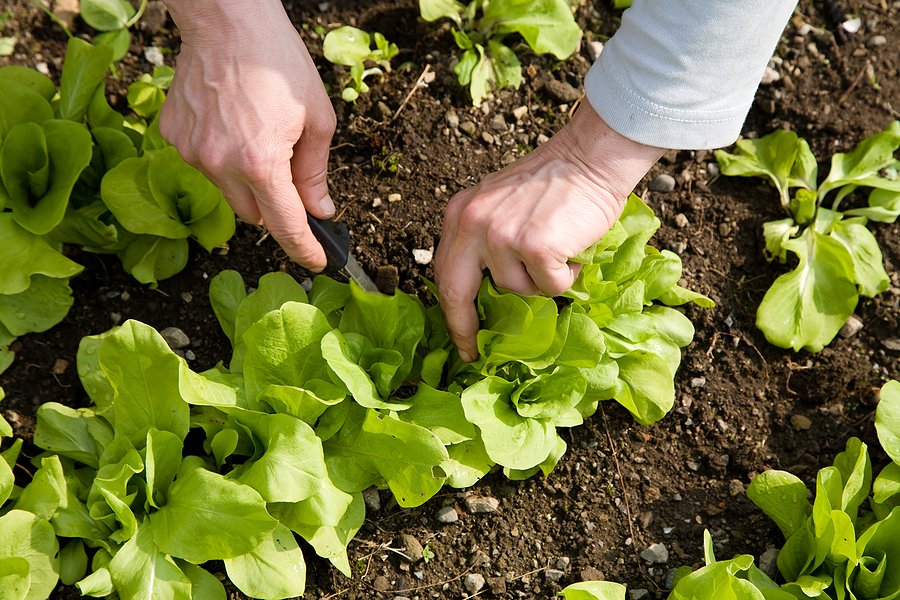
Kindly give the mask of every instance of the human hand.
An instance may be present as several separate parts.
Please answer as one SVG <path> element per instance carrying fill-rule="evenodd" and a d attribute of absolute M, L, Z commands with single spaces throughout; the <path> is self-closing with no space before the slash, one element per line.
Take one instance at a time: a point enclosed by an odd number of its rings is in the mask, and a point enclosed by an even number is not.
<path fill-rule="evenodd" d="M 663 155 L 663 150 L 635 142 L 614 132 L 586 102 L 566 126 L 536 150 L 502 170 L 488 176 L 479 184 L 456 194 L 447 206 L 442 235 L 435 257 L 435 270 L 441 305 L 453 340 L 463 360 L 472 361 L 478 356 L 476 341 L 478 318 L 474 302 L 482 280 L 482 269 L 488 268 L 496 285 L 521 294 L 558 295 L 570 288 L 578 272 L 578 266 L 567 261 L 601 238 L 620 215 L 627 197 L 648 170 Z"/>
<path fill-rule="evenodd" d="M 182 47 L 177 62 L 176 74 L 160 116 L 160 132 L 190 164 L 201 170 L 219 187 L 238 216 L 249 223 L 263 223 L 291 258 L 309 269 L 319 271 L 326 265 L 325 253 L 307 225 L 306 211 L 323 219 L 333 215 L 335 208 L 328 192 L 326 176 L 329 147 L 336 126 L 333 108 L 307 49 L 288 18 L 279 0 L 254 1 L 251 15 L 246 3 L 236 0 L 169 0 L 165 1 L 182 35 Z"/>

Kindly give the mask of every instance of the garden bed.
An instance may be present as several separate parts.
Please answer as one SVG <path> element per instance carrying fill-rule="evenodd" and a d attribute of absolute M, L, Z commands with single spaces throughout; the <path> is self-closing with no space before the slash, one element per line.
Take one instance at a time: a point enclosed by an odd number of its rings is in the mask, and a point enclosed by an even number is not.
<path fill-rule="evenodd" d="M 485 597 L 548 597 L 568 584 L 585 579 L 607 579 L 664 598 L 668 573 L 677 566 L 702 564 L 702 532 L 709 529 L 720 558 L 743 552 L 758 556 L 782 543 L 780 532 L 744 495 L 751 477 L 769 468 L 787 469 L 810 483 L 852 436 L 874 441 L 872 417 L 880 385 L 900 372 L 900 224 L 874 226 L 891 280 L 891 289 L 872 300 L 862 299 L 855 313 L 863 327 L 851 337 L 840 336 L 820 354 L 794 353 L 770 346 L 754 325 L 756 307 L 780 270 L 763 259 L 761 224 L 779 216 L 778 200 L 762 180 L 717 178 L 712 152 L 668 152 L 637 189 L 664 224 L 650 244 L 680 253 L 688 286 L 715 299 L 716 309 L 686 308 L 697 331 L 676 378 L 676 404 L 672 412 L 654 426 L 641 427 L 617 404 L 607 403 L 583 426 L 562 432 L 570 449 L 552 474 L 516 483 L 495 472 L 467 491 L 447 489 L 417 509 L 401 509 L 383 491 L 349 549 L 354 578 L 347 579 L 309 551 L 307 597 L 466 597 L 466 575 L 483 575 Z M 351 24 L 382 33 L 401 48 L 397 69 L 353 105 L 334 98 L 339 123 L 332 150 L 330 185 L 341 219 L 349 224 L 358 260 L 373 274 L 382 266 L 397 267 L 400 289 L 429 300 L 420 277 L 433 277 L 432 267 L 414 262 L 413 249 L 432 249 L 439 241 L 443 207 L 453 194 L 528 151 L 561 126 L 580 97 L 566 98 L 550 78 L 577 88 L 589 66 L 588 44 L 566 62 L 526 56 L 522 89 L 501 91 L 484 107 L 473 108 L 448 66 L 453 45 L 449 29 L 420 21 L 414 1 L 360 2 L 286 2 L 289 11 L 315 58 L 325 81 L 336 92 L 341 71 L 323 60 L 317 25 Z M 226 250 L 208 254 L 194 245 L 187 269 L 151 290 L 122 272 L 118 259 L 70 250 L 70 256 L 87 268 L 71 282 L 76 304 L 65 321 L 48 332 L 18 339 L 15 364 L 0 377 L 7 398 L 1 407 L 19 436 L 30 439 L 37 407 L 50 400 L 78 408 L 88 403 L 74 366 L 78 340 L 133 318 L 158 328 L 177 327 L 190 337 L 191 368 L 200 371 L 227 357 L 230 348 L 208 304 L 208 280 L 224 269 L 235 269 L 253 286 L 262 274 L 278 269 L 307 278 L 259 228 L 242 224 Z M 801 2 L 778 47 L 773 67 L 779 78 L 761 86 L 743 132 L 747 138 L 788 127 L 807 139 L 819 158 L 850 148 L 900 116 L 899 4 L 875 2 Z M 17 53 L 0 64 L 45 64 L 52 77 L 58 77 L 66 39 L 61 30 L 41 12 L 16 0 L 4 35 L 18 35 Z M 110 92 L 122 97 L 129 81 L 150 69 L 144 48 L 178 49 L 171 21 L 139 31 L 119 78 L 110 81 Z M 615 32 L 618 13 L 602 2 L 580 6 L 577 15 L 588 39 L 601 40 Z M 652 565 L 639 555 L 656 542 L 666 546 L 667 560 Z M 648 183 L 661 173 L 675 178 L 672 192 L 647 191 Z M 494 512 L 472 512 L 473 496 L 498 499 Z M 839 25 L 850 16 L 862 17 L 862 29 L 851 35 Z M 436 77 L 409 95 L 426 66 Z M 403 558 L 417 552 L 415 542 L 428 549 L 428 561 Z M 59 588 L 55 597 L 77 597 L 73 588 Z M 453 507 L 458 519 L 448 519 L 443 507 Z"/>

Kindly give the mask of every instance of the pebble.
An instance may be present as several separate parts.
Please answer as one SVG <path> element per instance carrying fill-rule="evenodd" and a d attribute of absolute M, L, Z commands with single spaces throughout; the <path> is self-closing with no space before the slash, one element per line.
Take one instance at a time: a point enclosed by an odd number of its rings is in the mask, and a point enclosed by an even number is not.
<path fill-rule="evenodd" d="M 464 579 L 463 586 L 470 595 L 476 595 L 485 585 L 485 580 L 484 576 L 478 573 L 469 573 Z"/>
<path fill-rule="evenodd" d="M 191 361 L 192 361 L 196 359 L 196 355 L 195 354 L 192 350 L 189 349 L 184 351 L 184 356 L 186 360 Z"/>
<path fill-rule="evenodd" d="M 760 83 L 763 85 L 768 85 L 773 83 L 777 81 L 781 78 L 780 74 L 776 70 L 771 67 L 767 66 L 763 75 Z"/>
<path fill-rule="evenodd" d="M 502 114 L 498 113 L 491 120 L 490 125 L 493 130 L 499 132 L 503 132 L 507 131 L 507 124 L 505 119 Z"/>
<path fill-rule="evenodd" d="M 642 588 L 634 589 L 628 591 L 630 600 L 643 600 L 647 599 L 651 597 L 649 590 Z"/>
<path fill-rule="evenodd" d="M 471 137 L 475 137 L 477 133 L 477 128 L 476 124 L 472 121 L 465 121 L 459 124 L 459 129 Z"/>
<path fill-rule="evenodd" d="M 706 170 L 708 177 L 715 177 L 720 175 L 720 168 L 718 164 L 714 162 L 707 163 Z"/>
<path fill-rule="evenodd" d="M 649 190 L 657 192 L 671 192 L 675 189 L 676 183 L 675 179 L 672 175 L 666 174 L 660 174 L 655 177 L 649 182 L 648 187 Z"/>
<path fill-rule="evenodd" d="M 455 111 L 448 111 L 445 115 L 445 121 L 448 126 L 449 127 L 454 129 L 460 126 L 460 119 Z"/>
<path fill-rule="evenodd" d="M 542 133 L 541 133 L 537 135 L 536 141 L 537 145 L 541 145 L 546 142 L 549 141 L 549 137 L 546 135 Z"/>
<path fill-rule="evenodd" d="M 858 17 L 849 19 L 841 23 L 841 27 L 848 33 L 855 33 L 859 31 L 862 25 L 862 20 Z"/>
<path fill-rule="evenodd" d="M 172 350 L 184 348 L 190 345 L 190 339 L 182 330 L 176 327 L 167 327 L 160 332 L 160 334 Z"/>
<path fill-rule="evenodd" d="M 849 338 L 857 334 L 863 327 L 863 323 L 855 315 L 851 315 L 839 331 L 839 335 L 844 338 Z"/>
<path fill-rule="evenodd" d="M 515 151 L 511 150 L 506 152 L 502 155 L 500 159 L 501 165 L 506 166 L 513 163 L 516 159 L 516 155 Z"/>
<path fill-rule="evenodd" d="M 366 507 L 373 512 L 380 510 L 381 506 L 380 496 L 377 489 L 374 487 L 370 487 L 363 491 L 363 497 Z"/>
<path fill-rule="evenodd" d="M 695 377 L 691 379 L 690 383 L 691 387 L 696 388 L 702 388 L 706 386 L 707 382 L 705 377 L 699 376 L 701 377 Z"/>
<path fill-rule="evenodd" d="M 468 511 L 473 514 L 486 513 L 493 513 L 499 508 L 499 500 L 489 496 L 473 496 L 467 496 L 464 500 Z"/>
<path fill-rule="evenodd" d="M 812 424 L 811 420 L 807 417 L 803 415 L 799 414 L 791 415 L 790 421 L 791 425 L 795 431 L 806 431 L 811 429 Z"/>
<path fill-rule="evenodd" d="M 655 543 L 640 553 L 640 557 L 646 561 L 655 564 L 664 564 L 668 562 L 669 556 L 668 551 L 663 543 Z"/>
<path fill-rule="evenodd" d="M 580 91 L 569 83 L 554 79 L 550 79 L 544 84 L 544 88 L 549 95 L 561 102 L 568 103 L 572 103 L 580 97 Z"/>
<path fill-rule="evenodd" d="M 562 557 L 557 560 L 556 565 L 556 569 L 563 570 L 567 570 L 571 562 L 569 557 Z"/>
<path fill-rule="evenodd" d="M 373 208 L 377 208 L 381 206 L 382 206 L 383 202 L 381 198 L 377 197 L 373 199 L 372 204 Z"/>
<path fill-rule="evenodd" d="M 390 581 L 384 576 L 379 576 L 374 579 L 373 585 L 374 589 L 379 592 L 386 592 L 391 589 Z"/>
<path fill-rule="evenodd" d="M 872 48 L 884 45 L 887 43 L 886 37 L 882 35 L 876 35 L 868 40 L 867 45 L 868 47 Z"/>
<path fill-rule="evenodd" d="M 516 121 L 521 121 L 525 116 L 528 112 L 528 107 L 523 105 L 513 109 L 512 114 Z"/>
<path fill-rule="evenodd" d="M 667 571 L 665 575 L 664 581 L 664 585 L 666 590 L 671 590 L 674 586 L 675 578 L 679 570 L 676 568 L 672 568 Z"/>
<path fill-rule="evenodd" d="M 164 58 L 161 49 L 154 46 L 144 48 L 144 58 L 151 64 L 155 66 L 162 66 L 164 63 Z"/>
<path fill-rule="evenodd" d="M 881 341 L 882 344 L 886 349 L 897 352 L 900 352 L 900 338 L 888 338 L 890 339 L 885 339 Z"/>
<path fill-rule="evenodd" d="M 729 494 L 732 496 L 742 496 L 745 491 L 744 483 L 739 480 L 733 479 L 728 483 Z"/>
<path fill-rule="evenodd" d="M 435 514 L 435 519 L 440 523 L 449 524 L 457 522 L 459 518 L 458 514 L 454 507 L 450 506 L 446 506 L 437 510 Z"/>
<path fill-rule="evenodd" d="M 677 213 L 674 218 L 675 225 L 679 228 L 685 228 L 689 226 L 689 222 L 686 216 L 682 213 Z"/>
<path fill-rule="evenodd" d="M 596 41 L 590 41 L 587 46 L 588 53 L 592 61 L 596 61 L 600 56 L 604 48 L 603 42 Z"/>
<path fill-rule="evenodd" d="M 565 574 L 562 570 L 554 569 L 549 569 L 545 572 L 545 576 L 547 580 L 554 583 L 558 583 L 564 576 Z"/>
<path fill-rule="evenodd" d="M 770 547 L 759 556 L 759 568 L 770 577 L 774 579 L 778 576 L 777 559 L 779 552 L 778 548 Z"/>
<path fill-rule="evenodd" d="M 413 249 L 412 252 L 413 258 L 416 264 L 425 265 L 430 264 L 433 259 L 433 249 Z"/>
<path fill-rule="evenodd" d="M 145 10 L 138 23 L 139 28 L 143 31 L 153 34 L 159 33 L 164 27 L 166 23 L 167 13 L 167 9 L 161 0 L 150 0 L 147 4 Z"/>
<path fill-rule="evenodd" d="M 387 199 L 389 203 L 393 203 L 398 202 L 402 200 L 402 195 L 399 193 L 392 193 L 388 195 Z"/>
<path fill-rule="evenodd" d="M 49 67 L 47 62 L 42 61 L 35 64 L 35 69 L 39 72 L 47 76 L 50 76 L 50 72 Z"/>
<path fill-rule="evenodd" d="M 506 577 L 489 577 L 485 579 L 492 594 L 498 597 L 504 597 L 506 594 Z"/>
<path fill-rule="evenodd" d="M 493 144 L 494 142 L 494 137 L 490 132 L 484 131 L 481 136 L 483 141 L 488 144 Z"/>
<path fill-rule="evenodd" d="M 423 558 L 423 546 L 415 537 L 409 534 L 403 534 L 400 538 L 400 545 L 403 553 L 413 562 L 417 562 Z"/>

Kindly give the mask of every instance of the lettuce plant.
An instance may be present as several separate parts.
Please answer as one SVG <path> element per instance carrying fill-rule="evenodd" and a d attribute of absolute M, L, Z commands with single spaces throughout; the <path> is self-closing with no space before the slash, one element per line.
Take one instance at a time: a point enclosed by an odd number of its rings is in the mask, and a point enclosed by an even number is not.
<path fill-rule="evenodd" d="M 131 43 L 131 35 L 129 29 L 139 21 L 147 6 L 147 0 L 141 0 L 137 9 L 127 0 L 81 0 L 79 7 L 79 12 L 82 19 L 89 25 L 101 33 L 94 36 L 93 40 L 95 44 L 110 47 L 113 51 L 113 60 L 117 61 L 124 57 Z"/>
<path fill-rule="evenodd" d="M 780 347 L 817 352 L 830 343 L 855 309 L 860 295 L 873 297 L 887 289 L 889 281 L 877 241 L 867 227 L 869 221 L 893 223 L 900 214 L 900 164 L 893 155 L 900 146 L 900 121 L 894 121 L 883 131 L 862 141 L 850 152 L 833 154 L 829 174 L 819 184 L 817 162 L 807 143 L 793 132 L 778 131 L 756 140 L 739 140 L 736 155 L 718 150 L 716 155 L 724 175 L 759 176 L 768 178 L 779 194 L 781 205 L 788 217 L 763 224 L 766 257 L 785 264 L 789 253 L 797 256 L 798 264 L 792 271 L 780 276 L 766 293 L 758 309 L 756 324 L 770 342 Z M 841 210 L 841 202 L 851 193 L 860 188 L 869 190 L 867 206 Z M 834 192 L 829 209 L 823 206 L 827 196 Z"/>
<path fill-rule="evenodd" d="M 396 45 L 387 41 L 383 35 L 377 32 L 372 34 L 352 26 L 343 26 L 326 33 L 323 43 L 323 52 L 326 59 L 335 64 L 350 67 L 349 79 L 341 93 L 341 98 L 347 102 L 355 102 L 359 95 L 369 91 L 369 85 L 365 82 L 365 78 L 375 75 L 380 77 L 391 72 L 391 59 L 397 55 L 399 51 Z M 372 67 L 366 67 L 367 62 L 375 63 Z M 370 48 L 374 41 L 375 49 Z"/>
<path fill-rule="evenodd" d="M 535 53 L 550 54 L 561 60 L 568 58 L 577 49 L 582 33 L 575 21 L 568 2 L 564 0 L 472 0 L 466 4 L 455 0 L 419 0 L 420 16 L 430 22 L 446 19 L 452 20 L 455 26 L 453 33 L 456 44 L 462 52 L 454 69 L 460 84 L 469 89 L 474 105 L 480 105 L 483 99 L 494 90 L 507 87 L 518 88 L 522 81 L 521 64 L 515 52 L 505 39 L 512 34 L 518 34 Z"/>

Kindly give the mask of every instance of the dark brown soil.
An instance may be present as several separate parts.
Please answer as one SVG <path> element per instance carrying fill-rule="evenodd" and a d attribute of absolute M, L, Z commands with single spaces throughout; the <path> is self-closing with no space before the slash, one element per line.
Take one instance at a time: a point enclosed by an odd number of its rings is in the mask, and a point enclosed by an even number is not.
<path fill-rule="evenodd" d="M 675 566 L 701 564 L 703 529 L 711 530 L 719 557 L 761 552 L 783 543 L 777 530 L 743 494 L 752 476 L 771 467 L 789 470 L 810 482 L 853 435 L 875 444 L 872 422 L 877 387 L 900 372 L 897 352 L 883 343 L 900 335 L 900 224 L 874 226 L 893 287 L 874 300 L 862 300 L 856 313 L 865 327 L 850 339 L 840 337 L 820 354 L 792 353 L 770 346 L 754 327 L 755 307 L 780 271 L 761 257 L 761 224 L 778 215 L 777 199 L 762 180 L 711 178 L 711 152 L 668 153 L 639 188 L 664 224 L 652 243 L 680 252 L 688 284 L 717 300 L 716 310 L 687 309 L 698 330 L 677 377 L 676 409 L 654 427 L 638 427 L 624 410 L 610 403 L 584 426 L 563 433 L 570 449 L 551 476 L 511 483 L 500 474 L 489 475 L 469 493 L 498 497 L 500 509 L 490 514 L 469 514 L 461 493 L 448 489 L 418 509 L 402 510 L 382 492 L 382 509 L 371 512 L 350 549 L 355 578 L 347 579 L 309 552 L 308 598 L 464 597 L 463 576 L 477 572 L 488 578 L 485 597 L 548 597 L 572 581 L 604 578 L 665 597 L 667 575 Z M 352 24 L 383 33 L 402 48 L 397 69 L 354 106 L 335 100 L 339 123 L 332 154 L 331 188 L 343 220 L 351 226 L 359 261 L 373 272 L 381 265 L 397 266 L 403 290 L 425 294 L 419 276 L 432 277 L 431 267 L 414 263 L 411 250 L 438 244 L 443 208 L 451 195 L 537 145 L 538 135 L 552 135 L 572 110 L 546 93 L 543 82 L 552 77 L 577 86 L 589 66 L 587 50 L 563 62 L 527 56 L 523 89 L 499 92 L 487 112 L 471 107 L 448 66 L 454 46 L 448 29 L 420 22 L 414 1 L 296 1 L 285 4 L 317 60 L 325 81 L 336 89 L 340 72 L 323 60 L 316 25 Z M 840 0 L 829 2 L 802 1 L 777 50 L 779 81 L 761 87 L 743 133 L 749 136 L 789 127 L 807 138 L 824 167 L 830 153 L 846 150 L 900 116 L 900 2 Z M 78 340 L 132 317 L 158 327 L 177 326 L 190 336 L 197 370 L 227 357 L 228 347 L 207 302 L 208 279 L 225 268 L 238 269 L 251 284 L 267 271 L 282 269 L 306 278 L 258 228 L 241 225 L 227 252 L 205 253 L 196 247 L 186 270 L 151 291 L 125 276 L 115 258 L 71 251 L 86 271 L 72 281 L 77 303 L 65 321 L 47 333 L 19 339 L 15 364 L 0 379 L 8 397 L 2 407 L 21 437 L 31 436 L 36 407 L 49 400 L 79 406 L 87 403 L 73 366 Z M 12 0 L 12 18 L 0 35 L 18 35 L 17 53 L 0 64 L 45 64 L 58 77 L 66 37 L 53 22 L 22 0 Z M 139 31 L 119 78 L 110 81 L 110 93 L 122 94 L 129 80 L 151 68 L 142 56 L 144 46 L 178 49 L 170 22 L 155 31 Z M 577 15 L 589 39 L 604 39 L 616 31 L 617 17 L 605 1 L 580 7 Z M 433 558 L 409 566 L 396 551 L 407 533 L 432 550 Z M 665 544 L 671 556 L 666 565 L 648 566 L 638 554 L 656 541 Z M 659 173 L 671 173 L 679 183 L 673 193 L 646 192 L 646 182 Z M 478 126 L 474 139 L 448 128 L 444 116 L 451 110 Z M 435 512 L 444 505 L 456 506 L 461 519 L 447 526 L 436 522 Z M 437 77 L 403 102 L 427 64 Z M 850 16 L 861 16 L 864 26 L 855 34 L 843 33 L 838 23 Z M 515 131 L 491 130 L 491 119 L 500 113 Z M 512 110 L 527 105 L 528 114 L 517 123 Z M 60 589 L 57 597 L 76 597 L 73 589 Z M 681 213 L 689 223 L 679 229 L 675 217 Z M 485 142 L 480 132 L 491 132 L 494 143 Z M 880 34 L 887 44 L 870 44 Z M 816 29 L 803 33 L 804 21 Z"/>

